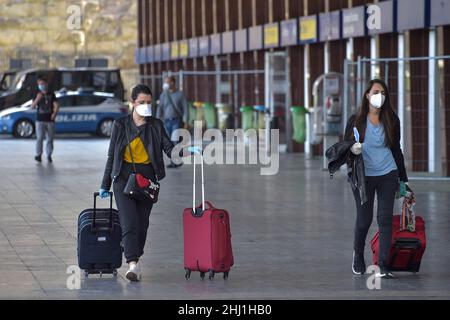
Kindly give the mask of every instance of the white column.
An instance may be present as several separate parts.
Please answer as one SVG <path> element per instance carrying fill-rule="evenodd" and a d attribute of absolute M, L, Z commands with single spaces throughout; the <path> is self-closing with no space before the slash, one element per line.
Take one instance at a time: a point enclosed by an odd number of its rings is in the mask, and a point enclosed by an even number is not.
<path fill-rule="evenodd" d="M 429 81 L 428 88 L 428 134 L 429 138 L 428 145 L 428 170 L 431 174 L 439 170 L 436 165 L 436 160 L 439 159 L 438 154 L 439 137 L 438 132 L 439 123 L 437 120 L 438 113 L 437 108 L 437 95 L 438 93 L 436 89 L 436 59 L 429 59 L 429 73 L 428 77 Z M 436 57 L 436 29 L 430 29 L 429 34 L 429 57 Z"/>
<path fill-rule="evenodd" d="M 304 104 L 305 108 L 309 109 L 310 105 L 309 92 L 310 92 L 309 85 L 310 70 L 309 65 L 309 45 L 305 45 L 304 48 Z M 310 143 L 311 139 L 311 128 L 312 124 L 311 122 L 311 118 L 308 113 L 306 116 L 306 140 L 304 146 L 305 150 L 305 155 L 307 158 L 312 157 L 312 148 Z"/>
<path fill-rule="evenodd" d="M 270 53 L 266 52 L 264 57 L 265 61 L 264 65 L 265 69 L 264 78 L 265 76 L 265 108 L 271 111 L 265 113 L 265 141 L 266 155 L 269 155 L 270 151 L 271 142 L 270 141 L 270 133 L 271 131 L 270 126 L 273 114 L 272 99 L 272 86 L 268 84 L 270 84 L 272 76 L 270 73 L 271 72 L 270 63 Z"/>
<path fill-rule="evenodd" d="M 370 71 L 371 79 L 373 79 L 379 76 L 377 73 L 377 71 L 378 63 L 375 63 L 375 61 L 378 57 L 377 38 L 376 36 L 372 36 L 370 40 L 370 56 L 372 61 L 370 63 Z"/>
<path fill-rule="evenodd" d="M 350 64 L 355 61 L 353 61 L 353 38 L 349 38 L 346 43 L 346 55 L 347 65 L 346 63 L 347 68 L 344 72 L 344 87 L 343 110 L 343 123 L 342 132 L 344 132 L 346 124 L 352 110 L 350 105 L 352 100 L 354 99 L 350 99 L 350 95 L 349 86 L 350 82 L 347 80 L 354 76 L 354 72 L 353 65 Z"/>
<path fill-rule="evenodd" d="M 287 48 L 284 54 L 285 61 L 285 65 L 286 95 L 286 116 L 287 114 L 286 121 L 286 126 L 287 148 L 287 152 L 293 152 L 293 144 L 292 140 L 293 132 L 293 128 L 292 117 L 290 109 L 292 105 L 292 87 L 290 74 L 291 66 L 289 51 L 289 48 Z"/>
<path fill-rule="evenodd" d="M 328 41 L 327 40 L 324 44 L 324 73 L 326 74 L 330 72 L 330 46 Z"/>
<path fill-rule="evenodd" d="M 331 146 L 335 139 L 335 137 L 324 135 L 323 140 L 323 144 L 322 167 L 323 169 L 327 169 L 327 165 L 328 161 L 325 155 L 327 149 Z M 324 73 L 327 74 L 330 72 L 330 48 L 329 43 L 327 40 L 324 44 Z M 324 81 L 324 86 L 323 84 L 324 91 L 322 92 L 323 102 L 322 109 L 323 109 L 322 113 L 323 117 L 324 131 L 325 132 L 327 118 L 326 117 L 326 105 L 325 107 L 326 101 L 326 75 Z"/>
<path fill-rule="evenodd" d="M 399 57 L 398 66 L 398 93 L 397 100 L 398 112 L 398 116 L 400 121 L 401 131 L 401 140 L 400 142 L 402 150 L 404 150 L 404 145 L 406 130 L 405 125 L 405 63 L 403 59 L 405 58 L 405 38 L 404 34 L 398 34 L 398 59 Z"/>
<path fill-rule="evenodd" d="M 346 59 L 350 61 L 354 61 L 353 58 L 353 38 L 349 38 L 347 41 L 346 46 Z"/>

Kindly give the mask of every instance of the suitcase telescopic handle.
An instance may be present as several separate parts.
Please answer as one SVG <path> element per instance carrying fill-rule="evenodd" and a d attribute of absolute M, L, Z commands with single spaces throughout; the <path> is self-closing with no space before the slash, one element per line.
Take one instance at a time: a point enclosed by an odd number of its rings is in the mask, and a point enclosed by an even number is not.
<path fill-rule="evenodd" d="M 195 204 L 196 192 L 196 156 L 194 153 L 193 158 L 193 202 L 192 209 L 194 214 L 195 214 L 196 208 Z M 205 209 L 205 205 L 204 186 L 204 174 L 203 153 L 199 151 L 200 155 L 201 167 L 201 171 L 202 199 L 202 213 Z"/>
<path fill-rule="evenodd" d="M 210 209 L 216 209 L 213 204 L 209 201 L 206 200 L 205 203 L 205 207 L 208 207 Z M 196 207 L 199 208 L 201 207 L 201 203 L 199 206 Z"/>
<path fill-rule="evenodd" d="M 114 229 L 113 228 L 113 213 L 112 206 L 113 196 L 113 192 L 109 191 L 110 205 L 110 214 L 109 218 L 110 226 L 110 230 Z M 95 229 L 96 219 L 96 201 L 97 197 L 101 194 L 98 192 L 94 192 L 93 196 L 94 196 L 93 218 L 92 228 L 93 230 Z"/>

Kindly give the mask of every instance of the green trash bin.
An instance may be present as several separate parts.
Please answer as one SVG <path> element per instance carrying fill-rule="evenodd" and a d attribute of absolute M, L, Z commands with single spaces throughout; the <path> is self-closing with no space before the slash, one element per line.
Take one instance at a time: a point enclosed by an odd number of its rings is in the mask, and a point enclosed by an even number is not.
<path fill-rule="evenodd" d="M 188 123 L 190 127 L 193 127 L 194 125 L 194 121 L 196 120 L 197 108 L 194 107 L 194 103 L 193 102 L 189 102 L 188 105 L 188 111 L 189 109 L 188 116 Z"/>
<path fill-rule="evenodd" d="M 255 114 L 255 121 L 254 128 L 259 129 L 264 129 L 265 127 L 265 113 L 264 115 L 265 107 L 262 105 L 256 105 L 254 106 Z"/>
<path fill-rule="evenodd" d="M 195 115 L 195 121 L 202 121 L 204 127 L 204 112 L 203 105 L 204 103 L 199 101 L 195 101 L 193 104 L 193 106 L 195 109 L 196 110 Z"/>
<path fill-rule="evenodd" d="M 293 140 L 298 143 L 304 143 L 306 139 L 306 115 L 307 111 L 305 107 L 299 106 L 294 106 L 289 110 L 291 110 L 293 118 L 292 117 L 293 125 Z"/>
<path fill-rule="evenodd" d="M 220 130 L 224 131 L 224 130 L 232 128 L 232 123 L 231 123 L 233 111 L 231 106 L 221 103 L 217 103 L 215 106 L 217 110 L 217 115 L 219 127 Z"/>
<path fill-rule="evenodd" d="M 206 121 L 206 126 L 208 129 L 212 128 L 216 128 L 216 117 L 217 119 L 216 113 L 216 109 L 215 109 L 213 104 L 211 103 L 204 103 L 203 107 L 204 111 L 204 117 Z"/>
<path fill-rule="evenodd" d="M 246 130 L 251 129 L 254 127 L 253 118 L 253 110 L 254 110 L 252 106 L 243 106 L 240 108 L 241 116 L 242 129 Z"/>

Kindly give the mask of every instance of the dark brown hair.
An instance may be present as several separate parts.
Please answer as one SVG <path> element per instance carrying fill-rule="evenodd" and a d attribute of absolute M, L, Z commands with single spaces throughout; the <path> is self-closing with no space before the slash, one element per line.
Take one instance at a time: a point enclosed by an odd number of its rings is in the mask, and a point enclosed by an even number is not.
<path fill-rule="evenodd" d="M 134 101 L 137 99 L 138 95 L 142 93 L 145 94 L 152 96 L 153 96 L 151 90 L 147 85 L 143 84 L 139 84 L 135 86 L 134 86 L 131 93 L 131 100 Z"/>
<path fill-rule="evenodd" d="M 360 107 L 356 114 L 355 122 L 354 126 L 357 128 L 360 134 L 360 141 L 363 142 L 367 125 L 367 118 L 369 111 L 370 106 L 367 96 L 372 88 L 374 84 L 380 84 L 385 92 L 385 101 L 383 105 L 380 110 L 380 114 L 379 116 L 380 122 L 383 126 L 385 134 L 385 146 L 390 148 L 394 145 L 395 141 L 395 114 L 392 108 L 391 103 L 390 96 L 388 88 L 386 84 L 383 80 L 379 79 L 373 79 L 368 82 L 367 86 L 362 98 L 362 102 Z"/>

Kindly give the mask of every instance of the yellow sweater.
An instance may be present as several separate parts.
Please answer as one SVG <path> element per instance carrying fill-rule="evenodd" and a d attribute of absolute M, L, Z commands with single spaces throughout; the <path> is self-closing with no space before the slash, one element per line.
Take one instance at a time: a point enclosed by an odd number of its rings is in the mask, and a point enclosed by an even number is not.
<path fill-rule="evenodd" d="M 144 145 L 140 137 L 136 137 L 133 141 L 130 142 L 130 146 L 132 151 L 133 158 L 135 163 L 144 164 L 149 164 L 150 160 Z M 124 156 L 124 161 L 129 162 L 127 163 L 132 163 L 132 160 L 130 154 L 130 149 L 127 145 Z"/>

